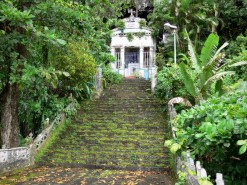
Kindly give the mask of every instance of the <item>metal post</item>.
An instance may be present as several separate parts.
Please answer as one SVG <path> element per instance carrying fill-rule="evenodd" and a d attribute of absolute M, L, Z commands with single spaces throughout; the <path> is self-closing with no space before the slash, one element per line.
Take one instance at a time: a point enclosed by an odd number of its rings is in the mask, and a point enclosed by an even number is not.
<path fill-rule="evenodd" d="M 176 29 L 173 30 L 174 36 L 174 64 L 176 68 L 176 62 L 177 64 L 176 59 Z"/>
<path fill-rule="evenodd" d="M 177 63 L 176 59 L 177 61 L 176 56 L 176 34 L 177 26 L 173 25 L 172 25 L 169 23 L 165 23 L 164 26 L 164 28 L 168 28 L 173 30 L 174 38 L 174 64 L 176 68 L 176 64 Z M 165 35 L 164 33 L 163 40 L 165 42 L 164 38 L 165 39 L 164 35 L 165 37 Z"/>

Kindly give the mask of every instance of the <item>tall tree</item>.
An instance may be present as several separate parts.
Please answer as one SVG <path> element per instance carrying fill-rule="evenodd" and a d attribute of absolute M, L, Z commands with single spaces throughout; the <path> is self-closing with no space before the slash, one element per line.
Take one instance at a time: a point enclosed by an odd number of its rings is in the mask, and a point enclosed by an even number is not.
<path fill-rule="evenodd" d="M 110 30 L 114 24 L 115 20 L 120 16 L 123 8 L 125 8 L 125 3 L 114 0 L 106 0 L 102 1 L 96 0 L 83 1 L 77 0 L 21 0 L 4 0 L 0 2 L 0 40 L 1 44 L 0 49 L 0 93 L 1 101 L 0 108 L 1 112 L 0 116 L 1 120 L 1 144 L 8 148 L 18 146 L 18 137 L 19 133 L 18 122 L 18 112 L 20 93 L 23 95 L 23 84 L 31 82 L 36 89 L 41 82 L 35 82 L 35 78 L 31 75 L 37 75 L 41 74 L 52 83 L 51 76 L 55 70 L 52 66 L 61 67 L 56 63 L 58 62 L 54 51 L 59 50 L 68 52 L 68 56 L 74 57 L 73 52 L 64 50 L 64 45 L 68 42 L 78 42 L 82 41 L 88 43 L 85 49 L 80 49 L 86 52 L 84 56 L 93 57 L 92 61 L 96 60 L 98 64 L 106 62 L 110 57 L 108 44 L 110 39 Z M 47 99 L 44 93 L 41 98 L 38 93 L 36 98 Z M 44 89 L 49 89 L 52 84 L 45 84 Z M 40 99 L 35 106 L 41 106 Z M 79 56 L 80 60 L 84 60 L 84 58 Z M 78 45 L 83 48 L 83 43 Z M 73 46 L 67 48 L 76 49 Z M 29 90 L 25 89 L 25 92 Z"/>

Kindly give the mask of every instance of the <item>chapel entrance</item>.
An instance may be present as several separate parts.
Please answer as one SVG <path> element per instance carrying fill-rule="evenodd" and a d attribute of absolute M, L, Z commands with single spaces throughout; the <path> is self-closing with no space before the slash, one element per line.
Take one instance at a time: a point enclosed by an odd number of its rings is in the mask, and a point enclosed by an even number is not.
<path fill-rule="evenodd" d="M 126 72 L 128 75 L 129 76 L 133 76 L 136 71 L 140 68 L 140 53 L 139 48 L 126 48 L 125 51 L 125 64 Z"/>
<path fill-rule="evenodd" d="M 140 51 L 139 53 L 139 48 L 126 48 L 125 55 L 125 63 L 127 67 L 129 64 L 139 64 L 139 55 Z"/>

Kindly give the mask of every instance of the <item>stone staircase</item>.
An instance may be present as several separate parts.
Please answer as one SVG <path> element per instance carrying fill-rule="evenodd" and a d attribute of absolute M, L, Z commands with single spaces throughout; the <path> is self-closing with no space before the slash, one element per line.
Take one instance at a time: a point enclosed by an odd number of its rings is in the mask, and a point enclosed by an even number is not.
<path fill-rule="evenodd" d="M 82 108 L 78 113 L 72 124 L 68 125 L 67 129 L 59 136 L 59 140 L 49 148 L 42 159 L 38 163 L 41 165 L 51 166 L 76 167 L 83 167 L 91 169 L 129 170 L 150 170 L 165 171 L 169 169 L 169 151 L 163 147 L 165 138 L 166 122 L 162 113 L 160 103 L 150 94 L 150 82 L 142 79 L 125 79 L 120 85 L 114 85 L 105 90 L 99 99 L 91 101 Z"/>

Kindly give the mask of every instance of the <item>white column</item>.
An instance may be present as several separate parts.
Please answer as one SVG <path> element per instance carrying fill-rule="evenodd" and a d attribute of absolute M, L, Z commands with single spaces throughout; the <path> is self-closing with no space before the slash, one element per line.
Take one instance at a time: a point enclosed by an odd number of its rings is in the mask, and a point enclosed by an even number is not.
<path fill-rule="evenodd" d="M 151 91 L 154 93 L 155 88 L 157 84 L 156 73 L 157 75 L 157 68 L 156 67 L 152 67 L 151 70 Z"/>
<path fill-rule="evenodd" d="M 144 52 L 143 54 L 144 48 L 142 47 L 140 47 L 140 53 L 139 57 L 140 67 L 141 68 L 140 71 L 140 76 L 143 77 L 144 77 L 143 64 L 144 56 Z"/>
<path fill-rule="evenodd" d="M 113 47 L 110 48 L 111 54 L 112 56 L 116 57 L 115 54 L 115 48 Z M 113 62 L 112 61 L 111 66 L 112 70 L 116 70 L 116 63 L 117 61 Z"/>
<path fill-rule="evenodd" d="M 121 52 L 120 56 L 121 54 L 121 67 L 119 73 L 123 75 L 124 75 L 125 71 L 125 47 L 123 47 L 125 46 L 121 47 L 120 54 Z"/>
<path fill-rule="evenodd" d="M 143 64 L 144 54 L 143 55 L 144 48 L 142 47 L 140 47 L 140 53 L 139 57 L 141 58 L 139 58 L 140 62 L 139 60 L 140 64 L 140 68 L 143 68 Z"/>
<path fill-rule="evenodd" d="M 149 52 L 149 65 L 150 67 L 154 66 L 154 59 L 153 61 L 154 57 L 154 51 L 153 47 L 150 47 Z"/>

